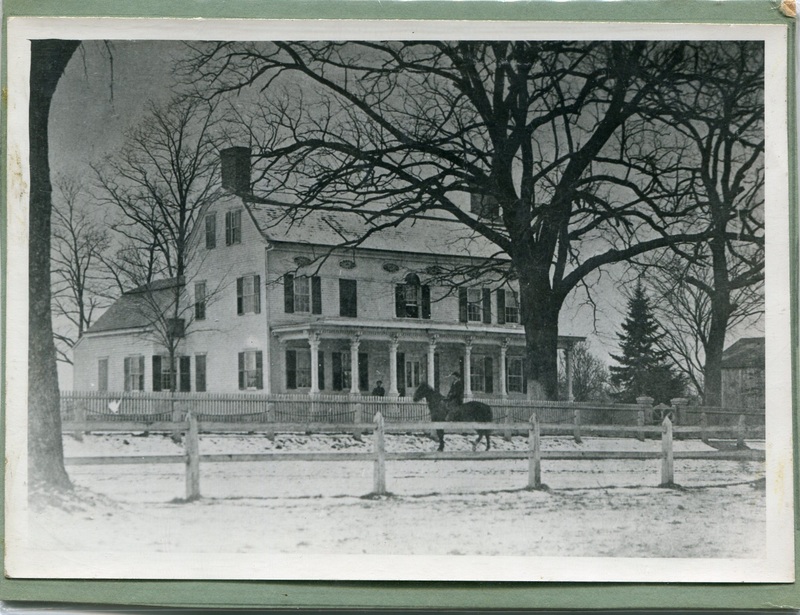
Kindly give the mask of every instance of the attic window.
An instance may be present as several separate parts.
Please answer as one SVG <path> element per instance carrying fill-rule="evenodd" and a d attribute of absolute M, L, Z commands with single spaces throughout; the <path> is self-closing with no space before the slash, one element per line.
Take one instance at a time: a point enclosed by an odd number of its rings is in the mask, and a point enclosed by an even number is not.
<path fill-rule="evenodd" d="M 236 210 L 232 211 L 226 212 L 225 220 L 226 234 L 226 245 L 228 246 L 242 243 L 241 242 L 241 210 Z"/>

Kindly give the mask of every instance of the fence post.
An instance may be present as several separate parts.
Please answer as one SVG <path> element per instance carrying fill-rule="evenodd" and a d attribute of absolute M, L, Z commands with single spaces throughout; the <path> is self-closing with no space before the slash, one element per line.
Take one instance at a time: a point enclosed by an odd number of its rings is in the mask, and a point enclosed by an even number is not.
<path fill-rule="evenodd" d="M 85 407 L 81 404 L 77 404 L 75 407 L 74 419 L 78 426 L 73 435 L 78 442 L 82 442 L 84 433 L 86 430 L 86 412 Z"/>
<path fill-rule="evenodd" d="M 358 424 L 362 422 L 363 408 L 361 402 L 357 401 L 354 405 L 354 423 Z M 353 431 L 353 435 L 354 439 L 360 441 L 362 436 L 362 430 L 358 427 L 354 427 Z"/>
<path fill-rule="evenodd" d="M 377 412 L 375 418 L 376 425 L 374 441 L 375 455 L 374 470 L 373 495 L 386 495 L 385 458 L 384 435 L 384 419 L 381 413 Z"/>
<path fill-rule="evenodd" d="M 510 427 L 512 415 L 507 408 L 504 418 L 504 422 L 507 426 L 504 432 L 503 436 L 504 440 L 508 442 L 511 441 L 511 431 Z"/>
<path fill-rule="evenodd" d="M 737 432 L 737 441 L 736 445 L 737 449 L 742 450 L 747 448 L 745 443 L 746 429 L 746 419 L 745 414 L 740 414 L 738 419 Z"/>
<path fill-rule="evenodd" d="M 540 428 L 535 411 L 530 418 L 530 423 L 528 439 L 529 449 L 528 459 L 529 463 L 528 489 L 539 489 L 542 487 L 541 480 L 540 440 Z"/>
<path fill-rule="evenodd" d="M 686 423 L 685 411 L 688 405 L 688 399 L 679 397 L 680 398 L 674 398 L 670 400 L 670 404 L 674 409 L 674 423 L 677 425 L 682 425 Z"/>
<path fill-rule="evenodd" d="M 637 426 L 639 429 L 636 436 L 639 441 L 644 441 L 645 439 L 644 424 L 645 426 L 645 415 L 643 409 L 639 409 L 637 413 Z"/>
<path fill-rule="evenodd" d="M 266 434 L 267 438 L 273 443 L 275 439 L 275 431 L 273 425 L 275 421 L 274 408 L 274 404 L 271 402 L 267 402 L 266 419 L 267 423 Z"/>
<path fill-rule="evenodd" d="M 186 501 L 192 501 L 200 498 L 200 468 L 199 445 L 199 433 L 198 422 L 195 416 L 190 413 L 187 414 L 188 427 L 185 444 L 186 464 Z"/>
<path fill-rule="evenodd" d="M 668 415 L 662 423 L 662 454 L 661 477 L 661 487 L 670 487 L 674 486 L 674 471 L 673 448 L 673 436 L 672 423 Z"/>
<path fill-rule="evenodd" d="M 183 418 L 182 415 L 182 410 L 181 405 L 177 404 L 173 393 L 171 393 L 170 401 L 171 411 L 171 417 L 173 425 L 172 436 L 172 440 L 178 444 L 181 440 L 181 423 Z"/>
<path fill-rule="evenodd" d="M 581 434 L 581 416 L 580 409 L 576 408 L 574 411 L 574 421 L 573 434 L 575 442 L 579 444 L 582 443 Z"/>
<path fill-rule="evenodd" d="M 701 427 L 701 439 L 703 443 L 708 444 L 709 442 L 707 430 L 708 426 L 708 420 L 707 413 L 703 410 L 700 417 Z"/>

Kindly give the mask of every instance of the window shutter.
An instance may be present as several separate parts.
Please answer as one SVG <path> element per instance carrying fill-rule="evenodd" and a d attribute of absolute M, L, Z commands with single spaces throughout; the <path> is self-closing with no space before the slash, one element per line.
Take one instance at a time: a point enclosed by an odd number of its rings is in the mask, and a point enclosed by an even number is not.
<path fill-rule="evenodd" d="M 498 289 L 496 292 L 497 316 L 497 324 L 506 324 L 505 313 L 505 289 Z"/>
<path fill-rule="evenodd" d="M 255 355 L 256 363 L 256 389 L 263 389 L 263 358 L 262 351 L 256 351 Z"/>
<path fill-rule="evenodd" d="M 430 287 L 427 285 L 422 285 L 421 288 L 421 295 L 422 311 L 421 315 L 423 319 L 431 319 L 430 291 Z"/>
<path fill-rule="evenodd" d="M 294 313 L 294 289 L 293 284 L 294 276 L 290 273 L 286 273 L 284 276 L 284 303 L 285 313 Z"/>
<path fill-rule="evenodd" d="M 317 276 L 312 276 L 311 281 L 311 286 L 312 314 L 322 314 L 321 279 Z"/>
<path fill-rule="evenodd" d="M 244 353 L 238 353 L 238 386 L 241 391 L 245 388 L 245 357 Z"/>
<path fill-rule="evenodd" d="M 138 386 L 138 391 L 144 391 L 144 356 L 140 356 L 137 361 L 138 363 L 139 372 L 138 381 L 139 379 Z"/>
<path fill-rule="evenodd" d="M 162 373 L 161 360 L 161 356 L 155 355 L 152 358 L 152 389 L 154 392 L 158 392 L 162 391 L 162 384 L 161 377 Z"/>
<path fill-rule="evenodd" d="M 348 279 L 339 279 L 340 305 L 340 316 L 347 317 L 357 317 L 357 281 Z"/>
<path fill-rule="evenodd" d="M 225 228 L 226 246 L 230 246 L 232 242 L 232 212 L 226 212 L 225 217 Z"/>
<path fill-rule="evenodd" d="M 286 350 L 286 389 L 297 389 L 296 368 L 296 351 L 292 350 Z"/>
<path fill-rule="evenodd" d="M 124 372 L 124 380 L 123 389 L 126 391 L 130 390 L 130 357 L 125 357 L 123 362 Z"/>
<path fill-rule="evenodd" d="M 395 285 L 395 305 L 396 317 L 400 318 L 405 317 L 405 310 L 404 289 L 404 285 Z"/>
<path fill-rule="evenodd" d="M 523 358 L 522 365 L 522 375 L 523 393 L 527 394 L 528 390 L 527 381 L 528 377 L 527 372 L 527 364 L 526 366 L 527 361 Z"/>
<path fill-rule="evenodd" d="M 191 360 L 189 356 L 181 356 L 179 359 L 180 385 L 179 387 L 181 392 L 191 392 Z"/>
<path fill-rule="evenodd" d="M 324 357 L 324 353 L 319 351 L 318 358 L 318 386 L 320 390 L 325 390 L 325 380 Z"/>
<path fill-rule="evenodd" d="M 243 306 L 243 278 L 237 278 L 237 315 L 242 315 L 244 311 Z"/>
<path fill-rule="evenodd" d="M 254 306 L 254 311 L 257 315 L 260 313 L 261 301 L 260 302 L 261 296 L 260 275 L 254 275 L 254 291 L 255 295 Z"/>
<path fill-rule="evenodd" d="M 396 375 L 398 388 L 398 391 L 401 396 L 405 395 L 406 388 L 405 377 L 405 354 L 397 352 L 397 371 Z"/>
<path fill-rule="evenodd" d="M 491 315 L 491 291 L 487 288 L 482 288 L 482 301 L 483 323 L 486 324 L 491 324 L 492 320 Z"/>
<path fill-rule="evenodd" d="M 485 384 L 484 392 L 488 393 L 493 393 L 493 358 L 488 356 L 484 358 Z"/>
<path fill-rule="evenodd" d="M 465 288 L 459 288 L 459 321 L 465 323 L 467 322 L 467 304 L 468 306 L 467 289 Z"/>
<path fill-rule="evenodd" d="M 358 367 L 359 389 L 363 391 L 369 391 L 369 382 L 368 353 L 358 353 Z"/>
<path fill-rule="evenodd" d="M 441 387 L 440 368 L 440 357 L 439 353 L 434 353 L 434 370 L 433 381 L 429 383 L 435 390 L 440 391 Z"/>
<path fill-rule="evenodd" d="M 195 388 L 197 392 L 206 392 L 206 355 L 195 355 Z"/>
<path fill-rule="evenodd" d="M 332 355 L 332 359 L 333 379 L 332 386 L 333 390 L 338 391 L 342 390 L 343 386 L 342 361 L 342 357 L 340 352 L 334 352 Z"/>

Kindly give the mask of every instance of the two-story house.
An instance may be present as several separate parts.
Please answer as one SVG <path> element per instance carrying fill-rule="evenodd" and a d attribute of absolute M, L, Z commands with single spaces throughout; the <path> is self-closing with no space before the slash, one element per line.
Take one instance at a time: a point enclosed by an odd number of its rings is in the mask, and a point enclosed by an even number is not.
<path fill-rule="evenodd" d="M 173 377 L 179 391 L 368 394 L 380 380 L 388 396 L 408 395 L 423 381 L 445 392 L 449 384 L 447 376 L 455 371 L 463 374 L 466 397 L 523 397 L 526 393 L 524 362 L 524 332 L 520 324 L 517 291 L 512 283 L 488 285 L 476 278 L 468 285 L 443 284 L 441 273 L 465 263 L 496 258 L 496 248 L 459 222 L 436 216 L 414 218 L 378 229 L 366 214 L 322 206 L 303 210 L 250 195 L 250 150 L 241 147 L 222 151 L 222 181 L 226 194 L 204 208 L 192 233 L 193 256 L 187 270 L 184 293 L 193 306 L 192 321 L 181 344 L 175 374 L 170 373 L 163 351 L 144 334 L 148 326 L 135 310 L 137 294 L 174 290 L 174 281 L 124 294 L 86 333 L 74 350 L 76 390 L 168 390 Z M 560 337 L 558 346 L 568 353 L 579 337 Z"/>

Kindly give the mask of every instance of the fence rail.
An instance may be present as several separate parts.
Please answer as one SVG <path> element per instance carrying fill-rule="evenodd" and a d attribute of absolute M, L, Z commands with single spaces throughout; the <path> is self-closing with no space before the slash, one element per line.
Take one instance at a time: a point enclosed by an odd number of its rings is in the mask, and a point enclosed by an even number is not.
<path fill-rule="evenodd" d="M 264 430 L 293 432 L 306 430 L 311 426 L 320 431 L 344 431 L 351 429 L 374 432 L 373 451 L 363 453 L 341 452 L 231 454 L 201 455 L 199 443 L 199 433 L 203 424 L 191 413 L 184 422 L 155 424 L 167 431 L 185 432 L 184 455 L 78 457 L 65 459 L 66 465 L 94 465 L 158 463 L 186 463 L 186 500 L 190 501 L 200 497 L 200 462 L 320 461 L 373 461 L 373 495 L 388 494 L 386 483 L 386 462 L 404 460 L 480 460 L 527 459 L 529 468 L 527 488 L 542 489 L 541 460 L 608 460 L 612 459 L 635 460 L 661 459 L 661 486 L 674 486 L 674 459 L 761 461 L 765 460 L 765 451 L 751 450 L 744 448 L 744 439 L 754 434 L 740 421 L 735 428 L 714 428 L 713 433 L 734 433 L 740 446 L 730 451 L 673 451 L 673 439 L 676 430 L 668 416 L 659 427 L 638 426 L 635 431 L 628 430 L 628 434 L 661 433 L 662 451 L 541 451 L 541 428 L 573 430 L 573 425 L 542 425 L 534 412 L 527 424 L 491 423 L 454 423 L 428 422 L 386 423 L 381 413 L 376 413 L 375 422 L 343 425 L 298 423 L 253 424 Z M 510 433 L 528 433 L 528 451 L 444 452 L 386 452 L 385 434 L 416 430 L 438 430 L 454 433 L 465 433 L 480 429 L 505 430 Z M 90 427 L 111 431 L 126 431 L 127 422 L 108 422 L 101 424 L 94 423 Z M 704 437 L 712 430 L 686 427 L 680 430 L 685 436 Z M 586 426 L 585 435 L 607 432 L 609 427 Z M 66 425 L 72 429 L 84 428 L 90 423 L 84 422 Z"/>
<path fill-rule="evenodd" d="M 430 417 L 426 404 L 407 397 L 393 398 L 356 395 L 307 395 L 232 393 L 177 393 L 65 391 L 61 393 L 62 421 L 79 422 L 87 420 L 152 423 L 167 421 L 180 422 L 190 413 L 200 420 L 218 423 L 358 423 L 371 420 L 379 412 L 387 423 L 428 421 Z M 527 423 L 533 411 L 542 423 L 551 424 L 611 425 L 616 426 L 657 425 L 661 423 L 663 408 L 643 405 L 536 401 L 524 399 L 490 398 L 472 398 L 492 406 L 494 420 L 509 423 Z M 678 425 L 702 427 L 737 426 L 744 415 L 747 426 L 759 427 L 764 425 L 764 409 L 710 408 L 683 406 L 672 408 L 671 420 Z"/>

